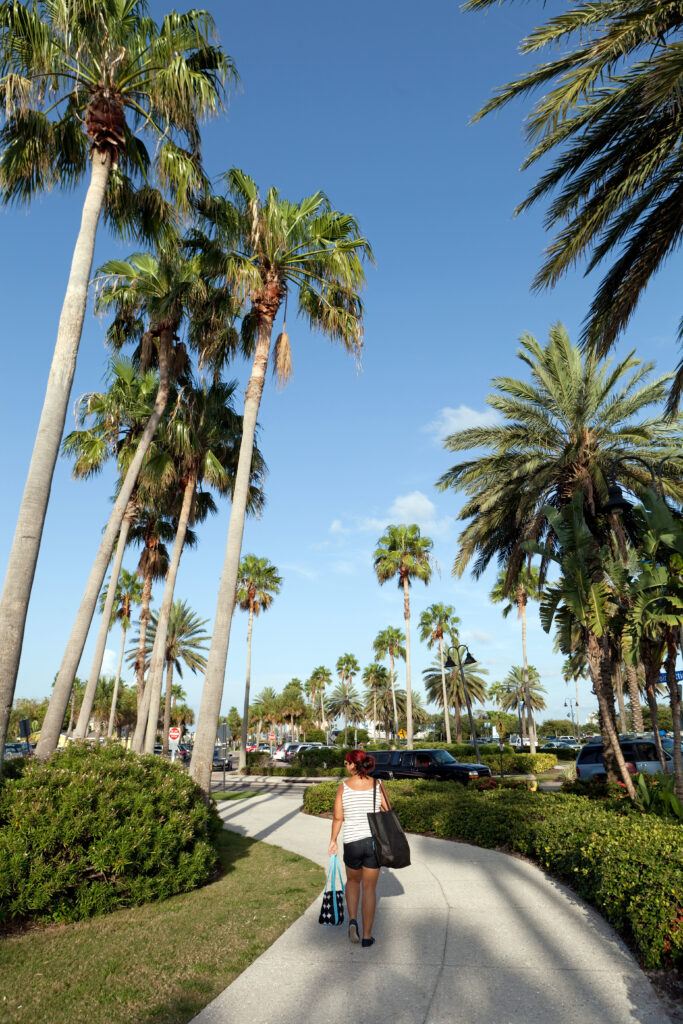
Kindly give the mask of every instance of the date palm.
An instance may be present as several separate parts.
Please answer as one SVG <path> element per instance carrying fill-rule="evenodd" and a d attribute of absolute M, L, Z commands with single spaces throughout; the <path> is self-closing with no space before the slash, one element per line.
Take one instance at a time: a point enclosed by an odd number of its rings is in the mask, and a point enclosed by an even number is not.
<path fill-rule="evenodd" d="M 171 189 L 174 203 L 182 207 L 204 182 L 198 148 L 200 120 L 221 110 L 223 85 L 232 65 L 214 41 L 213 21 L 206 12 L 171 13 L 158 24 L 148 14 L 144 0 L 6 0 L 0 4 L 0 96 L 3 122 L 0 131 L 0 195 L 5 202 L 29 202 L 37 193 L 58 187 L 70 190 L 89 175 L 79 231 L 75 243 L 44 402 L 8 562 L 0 610 L 0 759 L 17 675 L 27 612 L 53 476 L 67 412 L 84 318 L 98 223 L 103 207 L 107 217 L 129 231 L 146 224 L 148 235 L 160 230 L 170 210 L 153 189 L 144 188 L 137 201 L 137 217 L 131 213 L 133 191 L 127 172 L 146 178 L 151 160 L 143 139 L 153 140 L 158 183 Z"/>
<path fill-rule="evenodd" d="M 114 604 L 110 621 L 112 626 L 116 621 L 121 625 L 121 643 L 107 731 L 109 739 L 113 734 L 127 633 L 131 625 L 131 618 L 133 607 L 142 603 L 142 583 L 138 574 L 122 569 L 115 589 Z M 100 604 L 100 609 L 103 613 L 107 604 L 108 586 L 101 593 Z"/>
<path fill-rule="evenodd" d="M 147 417 L 140 420 L 138 430 L 120 450 L 121 483 L 106 527 L 90 572 L 63 658 L 37 754 L 47 757 L 56 747 L 59 736 L 59 718 L 68 700 L 71 684 L 79 663 L 95 610 L 97 598 L 118 536 L 117 560 L 121 560 L 124 541 L 122 529 L 132 495 L 166 409 L 172 384 L 186 375 L 187 362 L 184 345 L 176 341 L 182 326 L 186 326 L 191 310 L 207 298 L 207 290 L 197 257 L 186 257 L 181 251 L 178 238 L 172 234 L 154 253 L 136 254 L 126 261 L 112 260 L 102 267 L 99 274 L 98 310 L 113 310 L 114 316 L 108 332 L 110 342 L 116 347 L 134 341 L 140 341 L 140 366 L 144 371 L 154 358 L 158 366 L 158 386 L 154 402 Z"/>
<path fill-rule="evenodd" d="M 386 658 L 389 662 L 390 683 L 392 695 L 396 692 L 396 678 L 394 668 L 396 657 L 405 661 L 406 657 L 405 640 L 405 633 L 396 627 L 388 627 L 379 632 L 373 642 L 373 650 L 376 659 L 380 661 Z M 393 720 L 394 736 L 398 735 L 399 710 L 397 700 L 392 696 L 393 710 Z"/>
<path fill-rule="evenodd" d="M 463 743 L 462 722 L 462 710 L 466 705 L 466 696 L 458 667 L 446 670 L 446 707 L 454 710 L 455 736 L 456 743 Z M 476 664 L 463 664 L 463 668 L 467 689 L 471 702 L 484 703 L 488 695 L 486 678 L 487 670 Z M 440 663 L 434 663 L 423 671 L 423 682 L 428 702 L 443 707 L 444 698 Z M 451 645 L 457 644 L 458 638 L 451 636 Z"/>
<path fill-rule="evenodd" d="M 240 608 L 248 613 L 247 636 L 247 654 L 245 678 L 244 710 L 241 727 L 241 741 L 239 757 L 239 768 L 246 768 L 246 749 L 248 737 L 248 725 L 251 679 L 251 662 L 253 625 L 255 617 L 269 609 L 273 600 L 280 592 L 283 581 L 275 566 L 263 557 L 249 554 L 242 557 L 239 570 L 236 599 Z"/>
<path fill-rule="evenodd" d="M 560 44 L 562 50 L 498 91 L 479 113 L 480 117 L 529 92 L 543 90 L 526 124 L 531 148 L 525 163 L 526 168 L 542 161 L 545 168 L 520 209 L 553 196 L 545 223 L 557 232 L 535 281 L 536 287 L 552 286 L 574 264 L 587 261 L 587 273 L 611 256 L 614 260 L 598 287 L 585 323 L 584 337 L 603 355 L 626 327 L 650 279 L 683 241 L 683 189 L 680 172 L 680 150 L 683 134 L 680 118 L 680 51 L 683 40 L 683 9 L 668 0 L 649 0 L 648 4 L 616 0 L 598 4 L 575 3 L 547 20 L 522 40 L 522 52 L 543 54 Z M 683 384 L 683 360 L 670 395 L 670 411 L 677 405 Z M 490 7 L 494 0 L 468 0 L 467 9 Z"/>
<path fill-rule="evenodd" d="M 171 517 L 164 513 L 159 506 L 148 503 L 143 508 L 139 508 L 129 534 L 131 544 L 138 544 L 142 548 L 136 570 L 143 583 L 138 635 L 138 647 L 134 665 L 136 677 L 136 701 L 139 716 L 144 691 L 146 635 L 151 617 L 152 592 L 154 583 L 164 579 L 168 570 L 169 555 L 167 545 L 173 542 L 175 531 Z M 195 542 L 193 538 L 186 537 L 186 547 Z"/>
<path fill-rule="evenodd" d="M 330 686 L 332 681 L 332 673 L 326 666 L 318 666 L 312 672 L 308 682 L 312 701 L 319 708 L 320 716 L 320 728 L 326 729 L 325 704 L 325 698 L 326 688 Z"/>
<path fill-rule="evenodd" d="M 412 750 L 413 741 L 410 633 L 410 587 L 414 579 L 419 579 L 427 585 L 431 577 L 432 569 L 431 551 L 433 544 L 429 538 L 422 537 L 419 526 L 413 525 L 389 525 L 379 541 L 373 557 L 375 571 L 378 581 L 382 585 L 389 580 L 395 579 L 403 594 L 406 646 L 407 747 Z"/>
<path fill-rule="evenodd" d="M 389 684 L 389 675 L 387 669 L 383 666 L 375 662 L 367 666 L 363 671 L 363 683 L 367 692 L 365 707 L 366 714 L 372 715 L 373 731 L 373 739 L 374 739 L 378 721 L 378 693 L 386 689 Z"/>
<path fill-rule="evenodd" d="M 442 704 L 444 712 L 444 719 L 446 742 L 451 744 L 450 718 L 448 707 L 444 650 L 444 635 L 455 631 L 460 621 L 455 614 L 455 610 L 452 606 L 441 603 L 433 603 L 421 614 L 419 626 L 420 639 L 430 648 L 437 642 L 441 668 L 442 682 Z"/>
<path fill-rule="evenodd" d="M 183 665 L 189 669 L 193 674 L 204 669 L 206 665 L 205 652 L 211 637 L 204 632 L 208 620 L 201 619 L 185 601 L 175 600 L 171 608 L 165 632 L 165 639 L 163 651 L 163 663 L 166 671 L 162 742 L 163 753 L 167 753 L 169 744 L 168 733 L 171 722 L 171 714 L 174 702 L 178 700 L 178 691 L 174 692 L 174 671 L 183 679 Z M 159 614 L 152 612 L 146 643 L 146 659 L 151 662 L 156 641 L 159 623 Z M 133 659 L 137 656 L 136 643 L 133 653 Z M 185 700 L 185 694 L 181 691 L 181 700 Z"/>
<path fill-rule="evenodd" d="M 242 322 L 243 350 L 253 359 L 245 396 L 243 433 L 224 562 L 215 615 L 213 638 L 202 697 L 190 773 L 208 794 L 214 741 L 221 704 L 245 520 L 249 478 L 257 417 L 269 361 L 274 323 L 283 303 L 289 296 L 310 325 L 358 357 L 362 343 L 362 305 L 358 294 L 364 282 L 363 259 L 372 254 L 353 217 L 333 210 L 323 193 L 315 193 L 298 203 L 287 201 L 272 187 L 262 199 L 254 181 L 237 168 L 227 174 L 228 197 L 212 197 L 200 206 L 206 231 L 193 239 L 217 285 L 223 285 L 247 306 Z M 281 381 L 286 380 L 291 366 L 288 336 L 284 325 L 274 350 L 274 364 Z"/>
<path fill-rule="evenodd" d="M 344 746 L 348 746 L 348 728 L 350 723 L 357 723 L 362 721 L 364 716 L 364 707 L 358 692 L 352 683 L 352 677 L 345 676 L 331 692 L 327 701 L 327 708 L 333 718 L 342 717 L 344 722 Z"/>
<path fill-rule="evenodd" d="M 505 619 L 515 606 L 521 625 L 522 647 L 522 672 L 527 684 L 527 691 L 524 696 L 525 705 L 528 711 L 529 727 L 530 753 L 535 754 L 537 740 L 535 723 L 532 712 L 532 697 L 529 685 L 529 673 L 527 643 L 527 607 L 529 599 L 539 601 L 541 594 L 539 571 L 527 562 L 520 569 L 515 578 L 509 580 L 507 571 L 500 572 L 490 595 L 491 602 L 503 604 L 502 614 Z"/>
<path fill-rule="evenodd" d="M 398 738 L 398 730 L 400 722 L 405 718 L 406 710 L 406 694 L 404 689 L 392 687 L 388 675 L 385 685 L 376 687 L 372 697 L 367 699 L 365 710 L 368 715 L 372 712 L 376 701 L 378 719 L 382 724 L 385 736 L 388 741 L 391 735 L 394 741 Z M 394 715 L 394 707 L 398 712 L 398 720 L 395 732 L 393 727 Z"/>
<path fill-rule="evenodd" d="M 273 730 L 281 720 L 280 697 L 272 687 L 265 687 L 256 697 L 249 712 L 256 718 L 258 723 L 257 734 L 257 743 L 260 736 L 261 730 L 261 723 L 266 722 Z"/>
<path fill-rule="evenodd" d="M 501 710 L 508 712 L 513 710 L 517 712 L 520 725 L 520 737 L 526 730 L 531 737 L 533 728 L 533 712 L 545 710 L 546 704 L 544 697 L 546 690 L 541 684 L 539 671 L 532 665 L 528 665 L 526 669 L 522 666 L 513 666 L 502 681 L 492 684 L 489 688 L 489 697 L 494 700 Z M 526 718 L 527 727 L 525 731 L 522 707 Z"/>
<path fill-rule="evenodd" d="M 483 451 L 455 464 L 438 480 L 439 489 L 465 492 L 466 498 L 458 517 L 467 523 L 460 535 L 453 573 L 460 576 L 474 558 L 473 571 L 478 578 L 494 558 L 506 568 L 508 581 L 514 580 L 526 558 L 525 541 L 553 542 L 545 509 L 565 507 L 577 492 L 582 495 L 587 516 L 595 516 L 607 500 L 610 486 L 616 485 L 642 496 L 651 485 L 653 471 L 661 475 L 662 491 L 679 501 L 683 500 L 683 458 L 678 427 L 663 420 L 657 408 L 665 397 L 668 376 L 650 379 L 653 364 L 641 364 L 632 353 L 613 365 L 584 354 L 571 342 L 563 325 L 553 325 L 546 346 L 527 334 L 522 337 L 518 357 L 530 371 L 532 379 L 494 378 L 495 392 L 486 400 L 500 418 L 496 424 L 462 430 L 447 437 L 444 446 L 452 452 Z"/>
<path fill-rule="evenodd" d="M 236 384 L 219 382 L 197 387 L 188 386 L 183 389 L 172 415 L 164 427 L 155 463 L 159 481 L 178 495 L 177 527 L 165 582 L 157 631 L 157 649 L 153 652 L 138 725 L 134 739 L 134 749 L 144 749 L 148 754 L 153 752 L 156 735 L 163 678 L 164 635 L 173 602 L 176 578 L 189 526 L 217 510 L 209 489 L 223 496 L 233 494 L 242 433 L 242 418 L 234 411 L 233 400 Z M 265 470 L 260 450 L 255 447 L 252 453 L 252 467 L 248 500 L 248 513 L 259 513 L 265 500 L 260 486 Z"/>

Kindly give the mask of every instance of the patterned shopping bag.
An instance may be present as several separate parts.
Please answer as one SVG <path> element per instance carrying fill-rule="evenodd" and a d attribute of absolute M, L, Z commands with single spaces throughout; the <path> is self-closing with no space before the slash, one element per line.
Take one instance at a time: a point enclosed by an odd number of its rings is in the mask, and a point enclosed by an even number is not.
<path fill-rule="evenodd" d="M 337 856 L 333 855 L 330 860 L 326 884 L 318 923 L 325 925 L 341 925 L 344 920 L 344 885 L 341 870 Z"/>

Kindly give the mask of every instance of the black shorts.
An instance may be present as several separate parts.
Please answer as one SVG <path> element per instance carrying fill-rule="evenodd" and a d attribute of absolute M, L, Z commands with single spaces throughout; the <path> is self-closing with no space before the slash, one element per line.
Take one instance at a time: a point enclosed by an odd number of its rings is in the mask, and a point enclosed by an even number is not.
<path fill-rule="evenodd" d="M 377 869 L 380 867 L 375 850 L 374 840 L 370 837 L 368 837 L 348 843 L 344 843 L 344 852 L 343 856 L 344 864 L 350 869 L 371 868 Z"/>

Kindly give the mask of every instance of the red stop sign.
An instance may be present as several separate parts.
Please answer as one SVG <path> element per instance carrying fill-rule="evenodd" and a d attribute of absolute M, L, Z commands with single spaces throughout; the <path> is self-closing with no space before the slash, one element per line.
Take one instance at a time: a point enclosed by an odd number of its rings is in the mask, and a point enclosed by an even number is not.
<path fill-rule="evenodd" d="M 169 728 L 169 740 L 175 742 L 179 740 L 181 736 L 181 730 L 178 726 L 173 726 Z"/>

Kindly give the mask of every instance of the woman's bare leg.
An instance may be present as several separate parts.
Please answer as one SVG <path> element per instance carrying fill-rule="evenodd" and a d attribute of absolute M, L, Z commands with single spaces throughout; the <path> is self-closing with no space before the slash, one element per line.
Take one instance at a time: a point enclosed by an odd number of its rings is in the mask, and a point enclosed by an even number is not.
<path fill-rule="evenodd" d="M 362 898 L 363 938 L 368 939 L 372 937 L 372 930 L 374 921 L 376 906 L 376 890 L 380 873 L 379 869 L 363 867 L 362 872 Z"/>
<path fill-rule="evenodd" d="M 361 882 L 364 877 L 364 869 L 354 869 L 347 867 L 346 872 L 347 879 L 346 884 L 346 898 L 349 915 L 349 919 L 357 919 L 360 894 L 360 890 Z"/>

